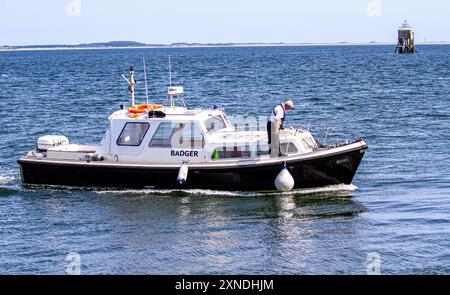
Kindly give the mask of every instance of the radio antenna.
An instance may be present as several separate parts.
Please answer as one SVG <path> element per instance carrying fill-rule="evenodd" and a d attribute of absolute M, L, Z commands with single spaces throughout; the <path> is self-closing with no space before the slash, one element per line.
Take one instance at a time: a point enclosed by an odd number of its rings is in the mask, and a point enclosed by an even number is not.
<path fill-rule="evenodd" d="M 130 81 L 125 77 L 126 76 L 122 74 L 122 78 L 129 84 L 130 84 Z"/>
<path fill-rule="evenodd" d="M 147 75 L 145 59 L 143 56 L 144 73 L 145 86 L 146 96 L 146 104 L 147 114 L 149 110 L 149 103 L 148 88 L 147 79 Z"/>
<path fill-rule="evenodd" d="M 171 88 L 172 84 L 172 80 L 171 65 L 171 56 L 169 53 L 169 85 Z"/>

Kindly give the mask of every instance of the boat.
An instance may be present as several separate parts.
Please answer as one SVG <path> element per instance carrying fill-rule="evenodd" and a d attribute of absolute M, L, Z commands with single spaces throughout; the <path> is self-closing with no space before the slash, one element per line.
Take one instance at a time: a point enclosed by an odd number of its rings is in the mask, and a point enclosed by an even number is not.
<path fill-rule="evenodd" d="M 36 147 L 18 159 L 23 185 L 40 185 L 86 187 L 166 189 L 203 189 L 227 191 L 289 191 L 293 189 L 321 187 L 330 185 L 351 184 L 368 146 L 363 139 L 329 145 L 325 145 L 315 138 L 309 130 L 297 128 L 285 128 L 280 133 L 281 157 L 270 158 L 267 131 L 239 130 L 230 122 L 225 111 L 216 106 L 205 109 L 190 109 L 186 106 L 183 87 L 169 86 L 166 99 L 162 104 L 148 104 L 148 96 L 145 104 L 136 104 L 134 93 L 135 84 L 133 67 L 130 67 L 130 80 L 122 76 L 127 80 L 131 94 L 131 107 L 122 106 L 108 117 L 108 126 L 100 143 L 95 145 L 86 145 L 70 143 L 68 137 L 61 135 L 46 135 L 37 139 Z M 289 181 L 280 189 L 280 171 Z"/>

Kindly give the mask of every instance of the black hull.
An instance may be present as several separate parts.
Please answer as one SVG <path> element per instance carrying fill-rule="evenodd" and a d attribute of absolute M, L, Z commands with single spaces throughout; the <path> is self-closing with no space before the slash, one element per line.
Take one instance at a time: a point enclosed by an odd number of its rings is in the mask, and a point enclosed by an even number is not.
<path fill-rule="evenodd" d="M 177 183 L 178 168 L 161 167 L 157 168 L 129 166 L 91 165 L 70 164 L 47 161 L 29 161 L 25 159 L 19 159 L 23 184 L 44 185 L 53 185 L 87 187 L 154 188 L 169 189 L 203 189 L 237 191 L 276 191 L 274 183 L 276 177 L 281 170 L 283 165 L 282 160 L 275 164 L 261 164 L 249 166 L 237 166 L 222 168 L 212 166 L 206 167 L 190 167 L 187 182 L 183 184 Z M 294 160 L 289 160 L 287 166 L 295 181 L 295 189 L 302 188 L 320 187 L 341 184 L 351 184 L 359 165 L 368 146 L 361 147 L 336 154 L 308 159 Z"/>

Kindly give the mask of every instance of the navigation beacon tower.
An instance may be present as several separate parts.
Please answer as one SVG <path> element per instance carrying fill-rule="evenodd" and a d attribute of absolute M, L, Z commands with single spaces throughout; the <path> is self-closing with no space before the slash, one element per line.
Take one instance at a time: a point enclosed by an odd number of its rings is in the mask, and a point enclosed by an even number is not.
<path fill-rule="evenodd" d="M 408 23 L 406 20 L 405 21 L 399 29 L 398 32 L 398 43 L 395 52 L 401 54 L 412 54 L 417 53 L 417 51 L 415 47 L 414 36 L 414 32 L 412 28 Z"/>

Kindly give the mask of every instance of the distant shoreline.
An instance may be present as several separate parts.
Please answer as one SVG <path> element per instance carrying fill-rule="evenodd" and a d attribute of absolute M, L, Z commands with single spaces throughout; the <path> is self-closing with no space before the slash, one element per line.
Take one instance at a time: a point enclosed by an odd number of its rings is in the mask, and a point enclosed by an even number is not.
<path fill-rule="evenodd" d="M 144 49 L 167 48 L 215 48 L 238 47 L 291 47 L 324 46 L 365 46 L 388 45 L 396 46 L 395 42 L 377 42 L 361 43 L 340 42 L 336 43 L 239 43 L 211 44 L 189 43 L 179 43 L 168 45 L 147 45 L 145 44 L 125 46 L 119 46 L 101 45 L 104 44 L 111 44 L 109 43 L 92 43 L 97 45 L 88 44 L 74 45 L 53 45 L 31 46 L 0 46 L 0 51 L 43 51 L 66 50 L 91 50 L 124 49 Z M 450 41 L 442 41 L 440 42 L 417 42 L 416 45 L 450 45 Z"/>

